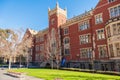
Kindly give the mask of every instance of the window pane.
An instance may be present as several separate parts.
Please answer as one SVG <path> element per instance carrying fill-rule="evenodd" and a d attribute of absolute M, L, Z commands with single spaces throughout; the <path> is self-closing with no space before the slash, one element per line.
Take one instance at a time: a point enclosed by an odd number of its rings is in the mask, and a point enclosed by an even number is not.
<path fill-rule="evenodd" d="M 114 17 L 114 9 L 112 7 L 110 10 L 110 14 L 111 18 Z"/>
<path fill-rule="evenodd" d="M 114 9 L 114 13 L 115 17 L 118 16 L 118 10 L 116 6 Z"/>

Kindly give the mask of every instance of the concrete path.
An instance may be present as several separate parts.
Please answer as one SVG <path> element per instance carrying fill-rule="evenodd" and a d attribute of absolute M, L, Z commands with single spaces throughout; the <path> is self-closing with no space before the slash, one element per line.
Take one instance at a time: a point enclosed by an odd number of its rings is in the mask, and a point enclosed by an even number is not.
<path fill-rule="evenodd" d="M 28 76 L 26 76 L 23 78 L 18 78 L 8 75 L 7 76 L 7 71 L 5 70 L 0 69 L 0 80 L 44 80 L 42 79 L 36 78 Z"/>

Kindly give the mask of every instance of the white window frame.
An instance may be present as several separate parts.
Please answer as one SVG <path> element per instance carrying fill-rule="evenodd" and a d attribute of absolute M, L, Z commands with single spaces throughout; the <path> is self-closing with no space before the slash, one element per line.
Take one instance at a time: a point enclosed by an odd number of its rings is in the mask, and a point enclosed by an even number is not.
<path fill-rule="evenodd" d="M 115 0 L 108 0 L 108 3 L 111 3 L 117 1 Z"/>
<path fill-rule="evenodd" d="M 86 30 L 90 28 L 90 25 L 89 20 L 85 20 L 87 21 L 84 21 L 78 24 L 78 28 L 80 32 L 81 31 Z"/>
<path fill-rule="evenodd" d="M 69 28 L 68 27 L 63 29 L 64 33 L 64 35 L 68 35 L 69 33 Z"/>
<path fill-rule="evenodd" d="M 97 40 L 101 40 L 105 39 L 105 31 L 103 27 L 102 29 L 100 29 L 96 30 L 97 38 Z M 103 33 L 101 33 L 101 30 L 103 30 Z M 98 34 L 98 31 L 100 31 L 100 34 Z"/>
<path fill-rule="evenodd" d="M 98 13 L 100 14 L 95 15 L 95 24 L 98 24 L 103 23 L 103 13 Z"/>
<path fill-rule="evenodd" d="M 98 45 L 99 57 L 100 58 L 104 58 L 108 57 L 107 50 L 107 46 L 105 45 Z M 105 47 L 106 51 L 106 52 L 102 57 L 100 51 L 100 47 Z"/>
<path fill-rule="evenodd" d="M 113 6 L 108 8 L 109 12 L 109 14 L 110 18 L 114 18 L 115 17 L 120 16 L 120 4 Z M 114 10 L 116 6 L 117 8 L 116 7 L 117 11 L 117 14 L 115 16 L 115 11 Z M 112 9 L 112 13 L 111 15 L 111 11 Z"/>

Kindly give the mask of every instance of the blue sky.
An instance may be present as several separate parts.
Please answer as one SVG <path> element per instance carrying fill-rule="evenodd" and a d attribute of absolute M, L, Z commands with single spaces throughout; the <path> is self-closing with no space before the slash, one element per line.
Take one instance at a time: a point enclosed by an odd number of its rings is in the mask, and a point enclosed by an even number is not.
<path fill-rule="evenodd" d="M 26 29 L 27 28 L 31 28 L 38 31 L 39 30 L 41 30 L 47 27 L 48 25 L 48 7 L 52 8 L 51 9 L 55 8 L 56 4 L 56 2 L 57 0 L 0 0 L 0 28 L 10 28 L 15 29 L 22 28 Z M 59 4 L 62 9 L 67 8 L 67 13 L 68 11 L 67 17 L 68 19 L 83 13 L 86 11 L 90 10 L 90 9 L 95 7 L 97 4 L 99 0 L 58 0 Z"/>

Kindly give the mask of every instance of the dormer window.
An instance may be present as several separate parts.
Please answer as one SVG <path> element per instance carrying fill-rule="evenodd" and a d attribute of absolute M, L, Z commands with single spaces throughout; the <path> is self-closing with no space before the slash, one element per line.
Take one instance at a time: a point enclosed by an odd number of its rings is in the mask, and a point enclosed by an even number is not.
<path fill-rule="evenodd" d="M 116 1 L 117 0 L 108 0 L 109 3 Z"/>

